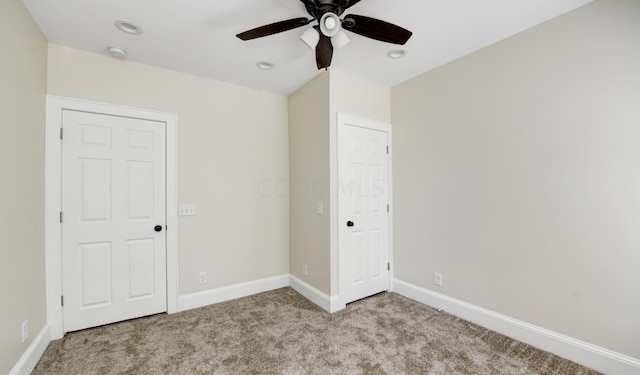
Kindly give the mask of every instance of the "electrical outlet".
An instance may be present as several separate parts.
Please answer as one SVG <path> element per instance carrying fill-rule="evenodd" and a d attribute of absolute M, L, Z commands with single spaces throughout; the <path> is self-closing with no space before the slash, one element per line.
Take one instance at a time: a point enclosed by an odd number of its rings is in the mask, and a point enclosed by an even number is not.
<path fill-rule="evenodd" d="M 436 272 L 434 272 L 433 283 L 438 286 L 442 286 L 443 282 L 443 277 L 442 273 Z"/>
<path fill-rule="evenodd" d="M 207 282 L 207 272 L 200 272 L 199 275 L 199 284 L 206 284 Z"/>
<path fill-rule="evenodd" d="M 308 268 L 306 264 L 303 264 L 303 275 L 306 277 L 308 274 Z"/>
<path fill-rule="evenodd" d="M 25 343 L 27 340 L 29 336 L 29 325 L 28 320 L 25 320 L 22 324 L 22 343 Z"/>

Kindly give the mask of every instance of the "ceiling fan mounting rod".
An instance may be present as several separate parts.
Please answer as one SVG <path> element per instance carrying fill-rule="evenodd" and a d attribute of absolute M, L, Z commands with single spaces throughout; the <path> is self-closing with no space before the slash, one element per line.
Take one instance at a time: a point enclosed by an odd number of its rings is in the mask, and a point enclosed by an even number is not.
<path fill-rule="evenodd" d="M 352 5 L 359 2 L 361 0 L 301 0 L 304 4 L 306 8 L 308 13 L 317 19 L 319 19 L 325 14 L 329 12 L 334 13 L 339 16 L 348 8 Z"/>
<path fill-rule="evenodd" d="M 349 4 L 349 0 L 318 0 L 318 3 L 321 5 L 329 5 L 337 7 L 344 7 L 348 5 Z"/>

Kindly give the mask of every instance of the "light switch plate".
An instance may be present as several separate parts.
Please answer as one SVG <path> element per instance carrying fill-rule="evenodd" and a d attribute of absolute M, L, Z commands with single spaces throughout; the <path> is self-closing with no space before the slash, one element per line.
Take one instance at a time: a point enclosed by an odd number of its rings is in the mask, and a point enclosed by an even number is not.
<path fill-rule="evenodd" d="M 196 210 L 195 205 L 191 204 L 183 204 L 179 206 L 179 216 L 195 216 L 196 214 Z"/>

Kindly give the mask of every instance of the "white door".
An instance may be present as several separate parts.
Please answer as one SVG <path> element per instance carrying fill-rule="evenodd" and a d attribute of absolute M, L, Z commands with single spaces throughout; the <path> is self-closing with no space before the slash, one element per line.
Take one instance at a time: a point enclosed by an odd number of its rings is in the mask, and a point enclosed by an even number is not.
<path fill-rule="evenodd" d="M 388 125 L 360 119 L 340 114 L 338 128 L 338 203 L 340 291 L 342 300 L 345 304 L 389 289 L 389 234 L 390 222 L 388 209 L 390 188 L 388 147 L 390 138 Z"/>
<path fill-rule="evenodd" d="M 62 239 L 64 332 L 68 332 L 166 311 L 166 268 L 165 151 L 165 123 L 160 122 L 67 110 L 63 110 L 62 177 Z"/>

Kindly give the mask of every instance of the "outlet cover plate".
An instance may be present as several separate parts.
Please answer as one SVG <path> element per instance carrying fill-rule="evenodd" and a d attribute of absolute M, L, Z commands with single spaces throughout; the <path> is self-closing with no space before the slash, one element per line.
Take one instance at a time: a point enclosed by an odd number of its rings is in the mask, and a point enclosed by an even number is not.
<path fill-rule="evenodd" d="M 443 277 L 442 273 L 436 272 L 434 272 L 434 274 L 433 283 L 438 286 L 442 286 L 443 281 Z"/>
<path fill-rule="evenodd" d="M 199 284 L 206 284 L 207 282 L 207 272 L 200 272 L 199 275 Z"/>

